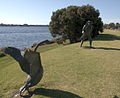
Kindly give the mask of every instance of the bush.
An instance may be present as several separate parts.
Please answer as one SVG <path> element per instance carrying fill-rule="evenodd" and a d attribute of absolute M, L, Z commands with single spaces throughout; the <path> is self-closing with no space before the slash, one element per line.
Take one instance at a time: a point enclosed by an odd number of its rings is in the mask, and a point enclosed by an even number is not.
<path fill-rule="evenodd" d="M 82 28 L 85 23 L 89 20 L 92 21 L 93 26 L 94 26 L 92 34 L 93 37 L 99 34 L 99 30 L 101 33 L 103 30 L 103 23 L 100 17 L 98 16 L 100 15 L 99 11 L 94 8 L 93 6 L 89 5 L 86 5 L 82 6 L 68 6 L 67 8 L 59 9 L 52 14 L 50 23 L 49 24 L 49 29 L 53 37 L 56 37 L 61 36 L 62 38 L 66 38 L 70 40 L 70 43 L 73 43 L 79 41 L 78 39 L 81 37 L 82 33 Z"/>
<path fill-rule="evenodd" d="M 0 53 L 0 57 L 4 57 L 6 55 L 4 53 Z"/>

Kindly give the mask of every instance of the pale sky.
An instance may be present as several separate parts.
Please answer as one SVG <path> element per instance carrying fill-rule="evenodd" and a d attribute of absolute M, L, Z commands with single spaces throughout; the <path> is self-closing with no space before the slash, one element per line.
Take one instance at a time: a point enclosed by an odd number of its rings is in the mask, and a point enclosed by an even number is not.
<path fill-rule="evenodd" d="M 11 24 L 26 24 L 24 23 L 31 24 L 49 24 L 52 13 L 52 12 L 57 10 L 58 9 L 64 8 L 68 6 L 73 5 L 80 6 L 89 4 L 95 7 L 95 9 L 98 9 L 100 13 L 100 17 L 101 17 L 104 23 L 117 22 L 119 22 L 120 24 L 120 0 L 0 0 L 0 23 Z"/>

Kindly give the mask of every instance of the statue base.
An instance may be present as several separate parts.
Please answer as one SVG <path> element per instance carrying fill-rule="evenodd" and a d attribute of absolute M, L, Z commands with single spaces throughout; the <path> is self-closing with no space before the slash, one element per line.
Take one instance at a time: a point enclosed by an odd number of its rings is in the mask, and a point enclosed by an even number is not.
<path fill-rule="evenodd" d="M 24 96 L 20 96 L 19 90 L 12 92 L 12 95 L 11 93 L 10 98 L 31 98 L 32 95 L 28 94 L 28 92 L 26 90 L 23 95 Z"/>

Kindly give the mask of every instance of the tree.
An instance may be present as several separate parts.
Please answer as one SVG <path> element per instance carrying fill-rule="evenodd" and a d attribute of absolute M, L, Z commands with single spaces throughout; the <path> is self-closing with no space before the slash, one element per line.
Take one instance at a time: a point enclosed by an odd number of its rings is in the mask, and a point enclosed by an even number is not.
<path fill-rule="evenodd" d="M 116 29 L 119 29 L 120 27 L 120 23 L 116 23 Z"/>
<path fill-rule="evenodd" d="M 110 23 L 109 25 L 110 29 L 115 29 L 115 23 Z"/>
<path fill-rule="evenodd" d="M 85 5 L 83 6 L 68 6 L 67 8 L 59 9 L 52 14 L 50 23 L 49 24 L 49 29 L 53 37 L 56 37 L 61 36 L 63 38 L 68 38 L 72 44 L 73 43 L 79 41 L 78 39 L 81 37 L 82 33 L 82 28 L 85 23 L 89 20 L 92 21 L 93 26 L 94 26 L 92 34 L 92 36 L 97 36 L 95 35 L 99 34 L 99 30 L 101 33 L 103 30 L 102 25 L 103 27 L 103 23 L 100 17 L 98 16 L 100 15 L 99 11 L 94 8 L 93 6 L 89 5 Z"/>
<path fill-rule="evenodd" d="M 110 29 L 109 24 L 104 24 L 103 27 L 105 29 Z"/>

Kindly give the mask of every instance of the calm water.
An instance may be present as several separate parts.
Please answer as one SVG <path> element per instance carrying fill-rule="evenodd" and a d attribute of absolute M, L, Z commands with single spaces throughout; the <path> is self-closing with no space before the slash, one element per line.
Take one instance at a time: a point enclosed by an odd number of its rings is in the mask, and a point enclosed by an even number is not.
<path fill-rule="evenodd" d="M 32 47 L 30 46 L 34 43 L 37 43 L 47 39 L 49 40 L 53 38 L 52 37 L 50 33 L 49 34 L 49 30 L 48 27 L 21 27 L 15 26 L 17 27 L 0 27 L 0 47 L 4 47 L 11 46 L 19 48 L 24 48 L 28 47 L 26 48 Z"/>

